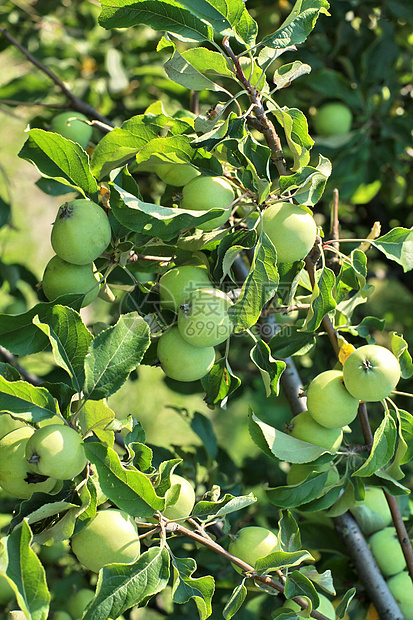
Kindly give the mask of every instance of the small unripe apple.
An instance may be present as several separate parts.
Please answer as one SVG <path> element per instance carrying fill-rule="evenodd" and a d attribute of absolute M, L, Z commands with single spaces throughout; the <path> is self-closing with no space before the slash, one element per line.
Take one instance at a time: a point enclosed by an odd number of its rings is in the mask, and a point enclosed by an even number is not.
<path fill-rule="evenodd" d="M 27 441 L 35 432 L 32 427 L 26 425 L 10 432 L 0 440 L 0 486 L 6 491 L 17 498 L 24 499 L 29 499 L 34 492 L 50 493 L 56 485 L 57 481 L 55 477 L 44 478 L 43 476 L 37 476 L 33 474 L 25 458 L 25 452 Z"/>
<path fill-rule="evenodd" d="M 395 527 L 390 526 L 383 529 L 372 534 L 369 539 L 369 544 L 373 555 L 383 575 L 387 577 L 394 575 L 402 571 L 406 567 L 406 563 L 403 552 L 398 539 Z"/>
<path fill-rule="evenodd" d="M 390 578 L 387 582 L 387 584 L 401 611 L 405 620 L 413 620 L 413 584 L 408 572 L 407 571 L 403 571 L 398 574 Z"/>
<path fill-rule="evenodd" d="M 345 426 L 349 424 L 356 418 L 359 404 L 359 400 L 353 397 L 346 388 L 343 381 L 343 373 L 338 370 L 329 370 L 321 373 L 311 381 L 307 394 L 307 409 L 315 421 L 328 428 L 335 428 Z"/>
<path fill-rule="evenodd" d="M 194 346 L 183 339 L 177 327 L 172 327 L 160 337 L 157 348 L 157 355 L 163 370 L 167 376 L 175 380 L 185 382 L 195 381 L 205 376 L 211 369 L 215 360 L 215 351 L 212 346 L 206 347 L 200 347 Z"/>
<path fill-rule="evenodd" d="M 81 121 L 88 121 L 88 118 L 84 115 L 75 111 L 67 111 L 59 114 L 54 117 L 51 122 L 51 130 L 72 141 L 76 142 L 85 149 L 88 144 L 93 132 L 92 126 L 87 123 Z"/>
<path fill-rule="evenodd" d="M 29 439 L 26 445 L 25 455 L 30 467 L 33 472 L 41 475 L 48 476 L 52 475 L 59 480 L 68 480 L 73 478 L 79 474 L 85 467 L 87 463 L 83 442 L 81 437 L 77 431 L 69 426 L 57 424 L 59 425 L 50 425 L 37 429 Z"/>
<path fill-rule="evenodd" d="M 236 535 L 234 540 L 231 540 L 228 549 L 230 553 L 254 568 L 257 560 L 275 551 L 280 550 L 280 546 L 277 536 L 271 531 L 266 528 L 257 526 L 247 526 L 239 530 Z M 242 573 L 241 569 L 234 565 L 236 571 Z"/>
<path fill-rule="evenodd" d="M 315 132 L 317 135 L 324 136 L 340 135 L 350 132 L 352 121 L 352 112 L 346 105 L 340 102 L 332 102 L 323 105 L 319 108 L 313 122 Z"/>
<path fill-rule="evenodd" d="M 73 620 L 72 616 L 68 613 L 64 611 L 60 610 L 53 612 L 51 619 L 52 617 L 52 620 Z"/>
<path fill-rule="evenodd" d="M 188 210 L 206 211 L 213 208 L 220 208 L 225 209 L 223 214 L 204 223 L 197 226 L 200 230 L 209 231 L 221 226 L 229 219 L 231 212 L 230 204 L 234 201 L 235 195 L 233 189 L 229 182 L 225 178 L 200 175 L 193 179 L 183 187 L 182 196 L 180 208 Z"/>
<path fill-rule="evenodd" d="M 11 431 L 24 426 L 24 423 L 20 420 L 13 418 L 9 413 L 2 412 L 0 415 L 0 439 L 4 436 Z"/>
<path fill-rule="evenodd" d="M 70 596 L 67 601 L 67 610 L 72 618 L 76 620 L 80 619 L 83 615 L 83 613 L 90 601 L 94 598 L 95 594 L 93 590 L 86 588 L 82 588 Z"/>
<path fill-rule="evenodd" d="M 193 290 L 202 288 L 211 287 L 211 282 L 208 276 L 208 271 L 204 268 L 192 265 L 182 265 L 169 270 L 159 279 L 159 291 L 162 308 L 168 309 L 177 312 L 179 307 Z"/>
<path fill-rule="evenodd" d="M 228 311 L 232 303 L 229 297 L 223 292 L 217 289 L 211 288 L 203 288 L 191 292 L 185 301 L 180 307 L 178 313 L 178 326 L 181 336 L 190 344 L 197 347 L 204 347 L 215 346 L 227 340 L 233 331 L 233 324 L 229 315 Z"/>
<path fill-rule="evenodd" d="M 369 535 L 388 526 L 392 523 L 392 515 L 383 491 L 380 487 L 365 487 L 365 497 L 363 501 L 356 502 L 350 509 L 353 515 L 357 521 L 364 534 Z"/>
<path fill-rule="evenodd" d="M 78 533 L 73 536 L 71 540 L 72 551 L 80 562 L 89 570 L 97 573 L 104 565 L 115 563 L 131 564 L 139 558 L 140 552 L 140 542 L 136 525 L 134 519 L 125 512 L 113 508 L 109 508 L 98 511 L 95 517 Z"/>
<path fill-rule="evenodd" d="M 306 257 L 313 247 L 316 239 L 317 229 L 313 216 L 302 206 L 284 202 L 270 205 L 263 213 L 262 220 L 262 225 L 263 229 L 275 247 L 277 252 L 277 263 L 286 263 L 298 261 Z"/>
<path fill-rule="evenodd" d="M 84 265 L 92 262 L 102 254 L 109 244 L 111 239 L 111 229 L 107 215 L 99 205 L 87 199 L 77 199 L 63 204 L 59 209 L 56 219 L 53 225 L 51 236 L 51 245 L 58 256 L 69 263 L 80 265 Z"/>
<path fill-rule="evenodd" d="M 171 488 L 166 493 L 165 497 L 168 498 L 168 494 L 171 495 L 171 491 L 172 485 L 180 484 L 180 489 L 178 497 L 175 503 L 169 506 L 164 510 L 163 514 L 166 518 L 172 520 L 187 518 L 191 513 L 195 503 L 195 493 L 193 488 L 189 481 L 182 477 L 176 474 L 171 474 Z"/>
<path fill-rule="evenodd" d="M 304 411 L 293 417 L 293 418 L 290 424 L 290 433 L 294 438 L 299 439 L 326 449 L 331 452 L 336 452 L 341 445 L 343 434 L 342 428 L 327 428 L 317 423 L 311 416 L 308 411 Z"/>
<path fill-rule="evenodd" d="M 304 481 L 311 472 L 321 473 L 328 470 L 327 480 L 326 478 L 325 486 L 330 486 L 337 483 L 340 478 L 337 468 L 328 463 L 321 465 L 316 465 L 304 463 L 302 464 L 292 463 L 287 474 L 287 485 L 297 485 Z"/>
<path fill-rule="evenodd" d="M 43 292 L 49 301 L 53 301 L 63 295 L 73 293 L 85 296 L 81 306 L 84 307 L 91 303 L 97 296 L 99 292 L 99 282 L 100 278 L 93 263 L 85 265 L 75 265 L 65 261 L 55 254 L 48 263 L 43 274 L 42 285 Z"/>
<path fill-rule="evenodd" d="M 160 164 L 155 166 L 154 169 L 158 177 L 166 184 L 177 187 L 182 187 L 199 175 L 199 172 L 192 166 L 188 164 L 183 164 L 171 163 L 169 164 Z"/>
<path fill-rule="evenodd" d="M 343 367 L 343 378 L 345 386 L 352 396 L 362 401 L 371 402 L 381 401 L 390 395 L 396 386 L 400 378 L 401 374 L 400 364 L 395 356 L 387 348 L 377 345 L 364 345 L 353 351 L 345 361 Z"/>

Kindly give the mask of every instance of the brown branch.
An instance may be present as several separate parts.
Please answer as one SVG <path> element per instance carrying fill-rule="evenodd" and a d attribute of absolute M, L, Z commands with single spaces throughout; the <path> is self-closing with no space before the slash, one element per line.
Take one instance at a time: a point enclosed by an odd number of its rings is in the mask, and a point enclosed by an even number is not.
<path fill-rule="evenodd" d="M 247 116 L 247 122 L 254 124 L 254 128 L 262 133 L 271 152 L 271 160 L 276 166 L 280 176 L 286 175 L 286 164 L 282 149 L 281 142 L 273 124 L 268 118 L 258 91 L 251 84 L 244 73 L 239 60 L 230 47 L 228 37 L 224 37 L 223 42 L 223 46 L 230 58 L 233 64 L 233 69 L 235 74 L 245 89 L 247 93 L 253 108 L 252 112 L 256 120 L 255 121 L 251 115 Z"/>
<path fill-rule="evenodd" d="M 402 518 L 399 506 L 395 497 L 391 495 L 384 489 L 383 489 L 387 502 L 391 512 L 393 521 L 404 556 L 406 561 L 407 569 L 413 582 L 413 552 L 408 533 L 407 532 L 405 524 Z"/>
<path fill-rule="evenodd" d="M 16 357 L 5 348 L 2 346 L 0 346 L 0 357 L 7 363 L 15 368 L 23 378 L 26 381 L 31 384 L 36 386 L 41 385 L 42 381 L 39 377 L 28 371 L 23 368 L 17 361 Z"/>
<path fill-rule="evenodd" d="M 105 117 L 99 114 L 94 107 L 86 103 L 74 95 L 58 77 L 50 69 L 37 59 L 23 46 L 5 29 L 0 27 L 0 33 L 13 45 L 22 52 L 31 63 L 39 69 L 51 79 L 68 99 L 70 102 L 73 109 L 93 119 L 99 120 L 102 123 L 111 127 L 114 125 Z"/>

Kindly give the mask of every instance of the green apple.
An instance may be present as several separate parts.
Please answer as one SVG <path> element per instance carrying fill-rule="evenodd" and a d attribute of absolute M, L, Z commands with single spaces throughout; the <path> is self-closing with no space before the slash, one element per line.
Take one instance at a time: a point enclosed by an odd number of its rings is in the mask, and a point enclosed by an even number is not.
<path fill-rule="evenodd" d="M 395 527 L 390 526 L 383 529 L 372 534 L 369 539 L 369 544 L 373 555 L 382 573 L 386 577 L 390 577 L 402 571 L 406 567 L 406 563 L 403 552 L 398 539 Z"/>
<path fill-rule="evenodd" d="M 382 489 L 378 487 L 365 487 L 365 499 L 354 504 L 350 510 L 357 521 L 364 534 L 369 535 L 388 526 L 392 523 L 392 515 L 385 496 Z"/>
<path fill-rule="evenodd" d="M 67 601 L 67 610 L 73 620 L 79 620 L 83 615 L 84 611 L 89 603 L 94 597 L 96 593 L 92 590 L 87 588 L 82 588 L 70 596 Z"/>
<path fill-rule="evenodd" d="M 12 600 L 15 596 L 14 592 L 8 580 L 4 575 L 0 573 L 0 605 L 5 606 Z"/>
<path fill-rule="evenodd" d="M 235 195 L 232 187 L 228 181 L 221 177 L 216 177 L 201 175 L 193 179 L 183 187 L 182 198 L 180 205 L 181 209 L 204 211 L 214 208 L 226 209 L 223 214 L 204 223 L 197 226 L 200 230 L 209 231 L 221 226 L 229 219 L 231 212 L 231 203 L 235 200 Z"/>
<path fill-rule="evenodd" d="M 65 261 L 58 256 L 55 255 L 48 263 L 43 274 L 42 285 L 43 291 L 46 297 L 49 301 L 53 301 L 63 295 L 73 293 L 85 296 L 81 307 L 88 306 L 97 296 L 99 292 L 99 282 L 100 278 L 93 263 L 85 265 L 75 265 Z"/>
<path fill-rule="evenodd" d="M 345 426 L 349 424 L 356 418 L 359 404 L 359 400 L 353 397 L 347 390 L 343 382 L 343 373 L 338 370 L 329 370 L 321 373 L 311 381 L 307 393 L 307 408 L 313 419 L 321 425 L 327 428 L 335 428 Z"/>
<path fill-rule="evenodd" d="M 62 558 L 68 553 L 69 549 L 69 544 L 67 540 L 62 540 L 55 543 L 51 545 L 42 545 L 39 552 L 39 556 L 42 561 L 49 564 L 54 564 Z"/>
<path fill-rule="evenodd" d="M 183 164 L 171 163 L 169 164 L 160 164 L 155 166 L 155 171 L 158 177 L 166 184 L 178 187 L 182 187 L 199 175 L 199 172 L 192 166 L 188 164 Z"/>
<path fill-rule="evenodd" d="M 305 207 L 286 202 L 283 202 L 270 205 L 263 213 L 262 220 L 262 228 L 276 248 L 278 263 L 288 263 L 297 261 L 306 257 L 313 247 L 316 239 L 317 227 L 313 217 L 306 209 Z"/>
<path fill-rule="evenodd" d="M 230 543 L 228 549 L 230 553 L 254 568 L 257 560 L 275 551 L 280 550 L 280 546 L 276 534 L 266 528 L 257 526 L 248 526 L 240 529 L 234 539 Z M 234 565 L 236 571 L 242 573 L 242 570 Z"/>
<path fill-rule="evenodd" d="M 192 265 L 184 265 L 171 269 L 163 274 L 159 281 L 159 291 L 162 308 L 171 310 L 177 312 L 179 307 L 185 300 L 192 291 L 201 288 L 211 287 L 211 283 L 206 269 Z"/>
<path fill-rule="evenodd" d="M 24 423 L 20 420 L 13 418 L 9 413 L 2 412 L 0 415 L 0 439 L 4 436 L 11 431 L 24 426 Z"/>
<path fill-rule="evenodd" d="M 134 519 L 125 512 L 113 508 L 109 508 L 98 511 L 95 517 L 78 533 L 73 536 L 71 540 L 72 551 L 80 562 L 89 570 L 97 573 L 105 564 L 120 563 L 130 564 L 136 561 L 140 555 L 140 542 L 137 528 Z"/>
<path fill-rule="evenodd" d="M 59 209 L 56 219 L 53 225 L 51 236 L 51 243 L 55 253 L 67 262 L 78 265 L 83 265 L 91 263 L 102 254 L 109 244 L 111 239 L 111 229 L 108 218 L 105 212 L 98 204 L 86 199 L 77 199 L 63 204 Z"/>
<path fill-rule="evenodd" d="M 336 484 L 340 478 L 337 468 L 329 463 L 321 465 L 315 465 L 310 463 L 298 464 L 292 463 L 287 474 L 287 485 L 295 485 L 299 484 L 305 480 L 311 472 L 321 473 L 328 470 L 327 480 L 326 481 L 325 486 L 330 486 Z"/>
<path fill-rule="evenodd" d="M 0 486 L 6 491 L 12 495 L 20 499 L 29 499 L 34 492 L 50 493 L 56 485 L 57 481 L 55 477 L 51 477 L 47 478 L 33 474 L 25 458 L 25 452 L 27 441 L 35 432 L 32 427 L 26 425 L 10 432 L 0 440 Z"/>
<path fill-rule="evenodd" d="M 58 610 L 52 614 L 52 620 L 73 620 L 71 615 L 64 611 L 60 610 Z"/>
<path fill-rule="evenodd" d="M 304 411 L 293 417 L 290 426 L 289 432 L 294 438 L 299 439 L 326 449 L 331 452 L 336 452 L 341 445 L 343 434 L 342 428 L 327 428 L 317 423 L 312 417 L 308 411 Z"/>
<path fill-rule="evenodd" d="M 211 288 L 204 288 L 192 291 L 180 307 L 178 313 L 178 326 L 181 336 L 190 344 L 197 347 L 204 347 L 215 346 L 227 340 L 233 331 L 233 324 L 228 312 L 229 308 L 232 304 L 230 298 L 223 292 L 217 289 Z"/>
<path fill-rule="evenodd" d="M 195 381 L 205 376 L 211 369 L 215 360 L 215 352 L 214 347 L 200 347 L 194 346 L 183 339 L 179 331 L 178 327 L 173 327 L 163 333 L 158 342 L 157 351 L 157 355 L 162 368 L 165 374 L 169 377 L 175 380 L 185 382 Z"/>
<path fill-rule="evenodd" d="M 69 426 L 57 424 L 55 425 L 50 425 L 37 429 L 34 433 L 28 440 L 26 446 L 25 455 L 31 469 L 35 473 L 46 476 L 52 476 L 60 480 L 68 480 L 73 478 L 79 474 L 86 466 L 87 460 L 82 439 L 80 435 L 76 430 Z"/>
<path fill-rule="evenodd" d="M 167 507 L 163 512 L 163 514 L 167 519 L 172 520 L 182 519 L 188 517 L 191 513 L 195 503 L 195 493 L 193 488 L 189 481 L 182 477 L 176 474 L 171 474 L 171 486 L 166 493 L 165 497 L 167 499 L 176 491 L 172 487 L 176 485 L 180 485 L 180 488 L 178 496 L 175 502 Z"/>
<path fill-rule="evenodd" d="M 387 584 L 401 611 L 405 620 L 413 620 L 413 584 L 409 574 L 407 571 L 403 571 L 398 574 L 388 579 Z"/>
<path fill-rule="evenodd" d="M 352 112 L 346 105 L 340 102 L 332 102 L 323 105 L 319 108 L 313 122 L 315 133 L 320 136 L 328 136 L 344 134 L 350 131 L 352 123 Z"/>
<path fill-rule="evenodd" d="M 51 131 L 58 133 L 64 137 L 77 143 L 84 148 L 86 148 L 92 135 L 93 130 L 92 126 L 87 123 L 88 119 L 85 115 L 75 111 L 67 111 L 59 114 L 54 117 L 51 122 Z"/>
<path fill-rule="evenodd" d="M 364 345 L 353 351 L 345 361 L 343 367 L 343 378 L 345 386 L 352 396 L 362 401 L 373 402 L 382 400 L 389 396 L 396 386 L 400 378 L 401 374 L 400 364 L 395 356 L 387 348 L 377 345 Z"/>

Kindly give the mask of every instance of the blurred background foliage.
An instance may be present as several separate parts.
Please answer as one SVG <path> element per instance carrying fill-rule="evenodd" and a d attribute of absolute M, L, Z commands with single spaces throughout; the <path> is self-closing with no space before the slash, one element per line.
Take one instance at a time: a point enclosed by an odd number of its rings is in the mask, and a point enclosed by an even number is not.
<path fill-rule="evenodd" d="M 412 43 L 413 4 L 402 0 L 333 0 L 329 18 L 322 15 L 305 45 L 284 55 L 280 64 L 298 59 L 310 65 L 313 71 L 278 93 L 278 104 L 299 108 L 306 114 L 314 141 L 312 164 L 318 160 L 318 152 L 331 159 L 334 169 L 322 201 L 315 208 L 317 220 L 328 235 L 333 188 L 340 191 L 339 213 L 342 238 L 366 237 L 375 221 L 380 220 L 383 233 L 395 226 L 413 227 L 412 107 L 413 87 Z M 200 382 L 183 386 L 165 378 L 160 368 L 142 366 L 109 404 L 119 416 L 135 415 L 146 430 L 149 444 L 156 446 L 162 459 L 166 450 L 185 458 L 184 474 L 198 484 L 198 495 L 213 483 L 233 492 L 254 492 L 261 498 L 263 481 L 272 486 L 285 483 L 285 472 L 276 466 L 268 467 L 268 458 L 259 453 L 249 438 L 246 422 L 249 405 L 265 420 L 281 429 L 291 415 L 284 397 L 266 399 L 262 381 L 250 361 L 245 337 L 234 337 L 231 352 L 234 374 L 242 375 L 243 385 L 231 398 L 227 409 L 209 410 L 204 401 Z M 3 0 L 0 7 L 0 23 L 33 55 L 56 74 L 75 95 L 92 105 L 116 126 L 160 99 L 170 116 L 191 106 L 191 93 L 167 79 L 163 66 L 168 56 L 155 50 L 160 36 L 149 28 L 106 31 L 98 25 L 99 3 L 82 0 Z M 49 229 L 62 198 L 55 186 L 48 186 L 30 165 L 16 157 L 25 139 L 25 125 L 48 128 L 57 107 L 68 103 L 52 81 L 0 34 L 0 118 L 2 138 L 0 145 L 0 312 L 21 313 L 37 302 L 36 284 L 51 253 Z M 357 307 L 354 324 L 371 315 L 386 319 L 386 332 L 397 331 L 413 342 L 413 277 L 369 250 L 369 282 L 377 288 L 366 303 Z M 320 514 L 307 515 L 302 540 L 319 549 L 318 571 L 336 565 L 338 594 L 352 586 L 356 578 L 328 522 L 320 523 Z M 351 133 L 325 138 L 313 134 L 313 118 L 321 104 L 340 99 L 354 112 Z M 248 0 L 247 5 L 263 36 L 284 20 L 294 3 L 287 0 Z M 295 358 L 304 382 L 335 364 L 334 355 L 327 338 L 319 337 L 316 350 Z M 220 448 L 213 459 L 190 424 L 195 410 L 211 421 Z M 59 373 L 48 351 L 18 362 L 45 380 L 58 380 Z M 235 517 L 241 526 L 253 522 L 272 527 L 278 518 L 266 502 Z M 113 323 L 120 308 L 97 299 L 92 308 L 82 311 L 87 322 Z M 205 565 L 217 565 L 219 596 L 224 600 L 235 578 L 232 569 L 205 550 Z M 50 579 L 60 583 L 88 587 L 86 577 L 61 560 Z M 269 617 L 265 607 L 267 599 L 257 591 L 238 618 L 245 620 Z M 141 176 L 142 195 L 160 200 L 164 185 L 147 172 Z M 204 90 L 199 95 L 199 112 L 204 113 L 219 100 L 219 94 Z M 132 620 L 161 618 L 161 611 L 141 610 L 130 616 Z M 173 611 L 175 619 L 194 617 L 193 607 Z M 14 501 L 0 497 L 0 512 L 8 515 Z M 388 346 L 385 334 L 373 330 L 368 337 Z M 372 407 L 372 425 L 378 425 L 381 412 Z M 362 441 L 361 432 L 355 426 L 352 442 Z M 162 594 L 157 604 L 167 610 L 168 602 Z M 91 146 L 102 136 L 95 128 Z M 358 244 L 348 243 L 342 246 L 346 253 Z M 222 617 L 219 603 L 212 618 Z M 401 390 L 413 389 L 404 381 Z M 409 409 L 409 402 L 399 404 Z"/>

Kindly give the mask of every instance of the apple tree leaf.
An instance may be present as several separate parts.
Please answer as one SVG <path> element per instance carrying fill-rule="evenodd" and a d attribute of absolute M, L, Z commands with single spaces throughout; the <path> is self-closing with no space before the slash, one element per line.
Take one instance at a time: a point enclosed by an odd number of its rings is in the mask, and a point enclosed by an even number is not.
<path fill-rule="evenodd" d="M 255 564 L 255 569 L 261 573 L 265 573 L 301 564 L 304 561 L 313 561 L 314 559 L 308 551 L 305 550 L 295 551 L 296 552 L 276 551 L 271 553 L 257 560 Z"/>
<path fill-rule="evenodd" d="M 47 587 L 46 576 L 43 566 L 31 546 L 32 540 L 32 533 L 28 524 L 25 520 L 7 537 L 3 538 L 0 550 L 0 574 L 5 575 L 15 593 L 18 605 L 28 618 L 32 620 L 47 620 L 51 597 Z"/>
<path fill-rule="evenodd" d="M 312 207 L 320 200 L 325 188 L 326 183 L 332 172 L 332 166 L 330 161 L 321 155 L 319 155 L 319 161 L 316 167 L 308 166 L 303 166 L 294 173 L 290 175 L 282 176 L 279 179 L 280 194 L 289 197 L 294 197 L 298 203 Z"/>
<path fill-rule="evenodd" d="M 258 340 L 250 352 L 250 357 L 259 370 L 264 383 L 267 397 L 273 396 L 277 396 L 279 392 L 279 383 L 282 372 L 285 370 L 286 366 L 285 362 L 277 360 L 272 357 L 270 347 L 262 340 Z"/>
<path fill-rule="evenodd" d="M 281 544 L 283 550 L 291 552 L 301 550 L 301 537 L 297 522 L 289 510 L 285 510 L 281 512 L 281 517 L 279 521 L 279 536 Z"/>
<path fill-rule="evenodd" d="M 84 436 L 91 432 L 95 434 L 102 443 L 109 447 L 113 447 L 114 441 L 114 431 L 107 428 L 115 418 L 115 412 L 102 400 L 89 400 L 85 402 L 80 411 L 77 419 L 80 426 L 82 436 Z"/>
<path fill-rule="evenodd" d="M 361 467 L 356 470 L 352 475 L 355 476 L 367 477 L 376 473 L 388 463 L 394 454 L 397 436 L 397 429 L 394 421 L 390 414 L 386 414 L 380 425 L 375 431 L 373 445 L 370 454 Z"/>
<path fill-rule="evenodd" d="M 85 359 L 85 382 L 83 390 L 86 399 L 100 400 L 113 394 L 125 383 L 131 371 L 139 365 L 150 343 L 149 329 L 147 323 L 135 311 L 121 316 L 116 324 L 99 333 L 92 341 Z"/>
<path fill-rule="evenodd" d="M 322 494 L 327 478 L 329 472 L 324 472 L 310 476 L 298 485 L 280 486 L 267 489 L 266 494 L 271 503 L 281 508 L 292 508 L 300 506 L 309 502 L 318 497 Z"/>
<path fill-rule="evenodd" d="M 48 338 L 51 344 L 53 354 L 56 364 L 65 369 L 71 378 L 73 388 L 78 392 L 81 391 L 84 381 L 84 359 L 91 341 L 93 337 L 82 321 L 80 314 L 71 308 L 56 304 L 48 311 L 41 321 L 38 315 L 33 318 L 33 322 Z"/>
<path fill-rule="evenodd" d="M 58 181 L 89 198 L 96 200 L 98 193 L 98 188 L 96 180 L 91 173 L 89 166 L 89 159 L 87 154 L 80 145 L 65 138 L 59 134 L 35 128 L 28 132 L 29 136 L 19 153 L 19 157 L 33 163 L 43 176 Z"/>
<path fill-rule="evenodd" d="M 314 586 L 306 576 L 297 570 L 289 574 L 285 583 L 284 595 L 289 599 L 297 597 L 306 597 L 310 599 L 313 609 L 317 609 L 320 603 L 318 594 Z"/>
<path fill-rule="evenodd" d="M 373 240 L 368 240 L 371 244 L 386 255 L 386 257 L 400 264 L 403 268 L 405 273 L 413 268 L 413 229 L 408 229 L 400 227 L 395 227 L 383 236 Z"/>
<path fill-rule="evenodd" d="M 118 454 L 113 449 L 96 442 L 85 442 L 85 448 L 88 459 L 94 464 L 98 473 L 99 481 L 101 487 L 106 496 L 120 508 L 133 516 L 142 517 L 151 517 L 156 510 L 164 510 L 165 500 L 157 495 L 151 482 L 145 474 L 135 469 L 128 469 L 121 464 Z"/>
<path fill-rule="evenodd" d="M 341 598 L 339 603 L 336 608 L 336 614 L 339 619 L 341 619 L 345 617 L 348 608 L 352 600 L 356 593 L 356 588 L 353 587 L 346 592 Z"/>
<path fill-rule="evenodd" d="M 100 620 L 104 618 L 116 618 L 132 607 L 144 607 L 150 599 L 167 586 L 170 575 L 170 561 L 167 549 L 154 546 L 145 552 L 132 564 L 110 564 L 102 568 L 99 575 L 95 596 L 89 604 L 82 616 L 83 620 Z"/>
<path fill-rule="evenodd" d="M 316 280 L 311 297 L 310 306 L 307 316 L 303 325 L 300 330 L 304 332 L 315 332 L 321 324 L 323 317 L 336 307 L 336 302 L 332 295 L 332 290 L 336 281 L 334 272 L 326 267 L 316 272 Z"/>
<path fill-rule="evenodd" d="M 51 417 L 59 412 L 57 403 L 48 390 L 41 386 L 36 386 L 24 381 L 7 381 L 4 377 L 0 376 L 0 411 L 10 413 L 15 417 L 30 423 L 37 423 L 43 420 Z"/>
<path fill-rule="evenodd" d="M 331 570 L 327 570 L 320 574 L 313 566 L 306 566 L 300 568 L 300 572 L 310 579 L 314 583 L 333 596 L 336 596 L 336 591 L 333 584 L 333 579 L 332 575 Z"/>
<path fill-rule="evenodd" d="M 303 355 L 309 351 L 314 347 L 316 340 L 313 333 L 305 333 L 300 328 L 293 325 L 285 325 L 271 338 L 269 345 L 272 355 L 278 358 L 286 358 L 292 355 Z"/>
<path fill-rule="evenodd" d="M 244 602 L 247 595 L 248 591 L 245 585 L 245 579 L 243 579 L 241 583 L 235 587 L 228 600 L 222 613 L 225 620 L 230 620 L 239 610 Z"/>
<path fill-rule="evenodd" d="M 285 106 L 282 108 L 272 102 L 267 105 L 279 123 L 283 128 L 287 142 L 293 156 L 294 160 L 292 168 L 293 172 L 297 171 L 308 164 L 310 159 L 310 150 L 315 142 L 309 134 L 307 120 L 302 111 L 296 108 L 289 108 Z"/>
<path fill-rule="evenodd" d="M 272 48 L 282 48 L 303 43 L 315 26 L 318 17 L 321 12 L 328 15 L 329 2 L 326 0 L 297 0 L 291 12 L 287 18 L 275 32 L 263 38 L 260 44 Z"/>
<path fill-rule="evenodd" d="M 194 433 L 200 438 L 204 445 L 207 452 L 211 459 L 216 459 L 218 451 L 218 443 L 214 429 L 210 419 L 202 413 L 195 411 L 193 414 L 189 413 L 187 409 L 170 406 L 168 407 L 181 416 L 181 418 L 187 422 Z"/>
<path fill-rule="evenodd" d="M 215 405 L 220 404 L 221 408 L 225 407 L 229 396 L 241 385 L 241 380 L 234 374 L 229 364 L 228 360 L 225 357 L 218 360 L 214 365 L 211 370 L 201 381 L 202 385 L 206 392 L 204 400 L 208 405 Z"/>
<path fill-rule="evenodd" d="M 283 65 L 276 70 L 273 76 L 273 81 L 276 86 L 277 90 L 287 87 L 291 84 L 292 81 L 303 75 L 310 73 L 311 69 L 310 65 L 303 63 L 297 59 L 296 61 Z"/>
<path fill-rule="evenodd" d="M 402 336 L 392 332 L 391 337 L 391 345 L 393 354 L 398 358 L 401 368 L 401 374 L 403 379 L 409 379 L 413 374 L 413 364 L 411 356 L 408 350 L 408 345 Z"/>
<path fill-rule="evenodd" d="M 187 54 L 193 50 L 189 50 L 185 53 L 181 54 L 175 49 L 171 58 L 164 64 L 164 68 L 169 78 L 184 87 L 192 89 L 196 91 L 206 90 L 217 91 L 225 91 L 225 89 L 207 76 L 208 72 L 216 76 L 219 68 L 224 71 L 227 76 L 232 78 L 233 74 L 229 69 L 224 57 L 220 54 L 204 48 L 195 48 L 199 54 Z M 202 62 L 201 53 L 207 62 Z M 217 70 L 213 71 L 214 62 Z"/>
<path fill-rule="evenodd" d="M 119 28 L 127 28 L 139 25 L 145 25 L 150 27 L 154 30 L 167 31 L 180 40 L 185 42 L 213 40 L 213 29 L 205 20 L 198 17 L 193 7 L 189 9 L 183 8 L 182 3 L 171 0 L 101 0 L 102 10 L 99 20 L 100 25 L 106 29 Z M 210 6 L 211 11 L 215 10 Z M 206 2 L 201 3 L 205 6 Z"/>
<path fill-rule="evenodd" d="M 217 501 L 202 500 L 196 503 L 192 512 L 192 515 L 203 520 L 207 520 L 211 517 L 224 517 L 228 514 L 242 509 L 256 502 L 257 498 L 251 493 L 247 495 L 235 497 L 230 494 L 225 494 L 225 496 Z"/>
<path fill-rule="evenodd" d="M 197 606 L 200 620 L 205 620 L 211 615 L 212 611 L 211 603 L 215 588 L 215 583 L 212 576 L 205 576 L 198 578 L 193 578 L 192 575 L 198 566 L 193 558 L 177 558 L 171 554 L 173 570 L 173 578 L 172 593 L 174 602 L 180 604 L 186 603 L 192 598 Z"/>
<path fill-rule="evenodd" d="M 257 321 L 264 306 L 274 295 L 277 289 L 279 281 L 279 276 L 276 264 L 276 251 L 268 236 L 263 231 L 256 246 L 249 273 L 244 282 L 238 299 L 229 309 L 229 313 L 234 325 L 234 332 L 238 333 L 252 327 Z"/>

